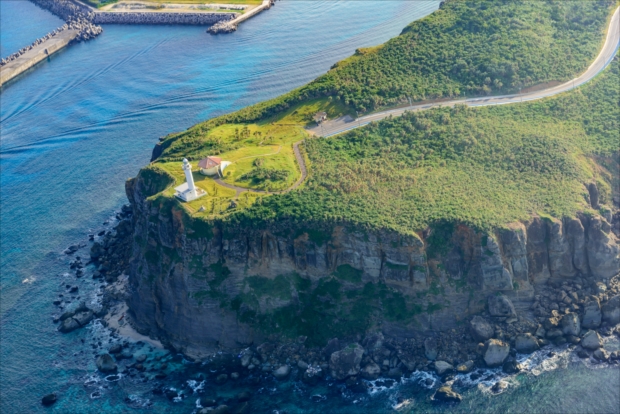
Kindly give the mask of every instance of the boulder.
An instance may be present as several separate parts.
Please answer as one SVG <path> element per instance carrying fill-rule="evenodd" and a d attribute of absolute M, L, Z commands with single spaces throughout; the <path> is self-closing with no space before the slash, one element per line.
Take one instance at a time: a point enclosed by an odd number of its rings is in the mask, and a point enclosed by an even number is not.
<path fill-rule="evenodd" d="M 437 402 L 462 402 L 462 396 L 454 391 L 452 389 L 449 385 L 444 385 L 438 389 L 433 396 L 433 400 Z"/>
<path fill-rule="evenodd" d="M 436 373 L 440 376 L 441 376 L 445 374 L 450 373 L 454 371 L 454 367 L 450 364 L 444 361 L 435 361 L 434 366 Z"/>
<path fill-rule="evenodd" d="M 561 322 L 562 332 L 565 335 L 571 335 L 575 336 L 579 335 L 581 329 L 580 326 L 579 316 L 575 313 L 569 313 L 562 316 Z"/>
<path fill-rule="evenodd" d="M 488 298 L 488 308 L 490 316 L 502 317 L 506 317 L 515 316 L 516 312 L 514 306 L 510 300 L 506 296 L 499 294 L 501 295 L 490 295 Z"/>
<path fill-rule="evenodd" d="M 365 351 L 362 346 L 356 343 L 354 343 L 341 350 L 331 354 L 329 362 L 329 366 L 332 376 L 338 380 L 342 380 L 350 376 L 357 375 L 360 370 L 360 364 Z"/>
<path fill-rule="evenodd" d="M 219 375 L 216 378 L 216 383 L 221 385 L 222 384 L 226 383 L 228 380 L 228 375 L 224 373 Z"/>
<path fill-rule="evenodd" d="M 509 354 L 510 349 L 509 345 L 500 340 L 496 339 L 490 339 L 485 342 L 485 347 L 486 349 L 483 357 L 486 364 L 490 367 L 497 367 L 502 365 Z"/>
<path fill-rule="evenodd" d="M 593 350 L 597 349 L 601 347 L 601 338 L 596 331 L 588 331 L 582 338 L 580 343 L 582 347 L 586 349 Z"/>
<path fill-rule="evenodd" d="M 113 358 L 108 354 L 101 354 L 96 360 L 96 365 L 99 370 L 104 373 L 111 373 L 116 372 L 117 366 Z"/>
<path fill-rule="evenodd" d="M 505 373 L 509 374 L 513 374 L 517 373 L 521 371 L 521 366 L 517 361 L 516 359 L 512 357 L 508 357 L 505 361 L 502 366 L 502 369 Z"/>
<path fill-rule="evenodd" d="M 289 376 L 291 369 L 288 365 L 283 365 L 274 370 L 273 373 L 274 377 L 277 379 L 281 380 L 285 379 Z"/>
<path fill-rule="evenodd" d="M 109 349 L 108 352 L 111 354 L 121 353 L 122 351 L 122 345 L 118 343 L 114 343 Z"/>
<path fill-rule="evenodd" d="M 245 350 L 241 351 L 240 358 L 241 366 L 245 368 L 249 366 L 251 362 L 251 360 L 253 356 L 253 352 L 249 349 L 243 349 Z"/>
<path fill-rule="evenodd" d="M 540 348 L 537 339 L 533 335 L 529 333 L 524 333 L 526 334 L 521 334 L 516 337 L 515 342 L 515 348 L 517 352 L 525 354 L 529 354 L 539 349 Z"/>
<path fill-rule="evenodd" d="M 460 364 L 456 367 L 456 371 L 459 373 L 467 373 L 471 371 L 474 367 L 474 362 L 473 360 L 469 360 L 465 362 Z"/>
<path fill-rule="evenodd" d="M 597 297 L 594 296 L 589 298 L 585 303 L 584 308 L 584 313 L 583 320 L 581 326 L 586 329 L 594 329 L 599 327 L 601 323 L 602 316 L 600 303 Z"/>
<path fill-rule="evenodd" d="M 360 372 L 361 376 L 365 379 L 370 380 L 374 380 L 378 378 L 381 373 L 381 368 L 376 363 L 372 362 L 370 362 L 370 363 L 363 367 Z"/>
<path fill-rule="evenodd" d="M 55 393 L 51 393 L 43 396 L 41 402 L 45 407 L 50 406 L 54 404 L 57 400 L 57 396 Z"/>
<path fill-rule="evenodd" d="M 363 347 L 370 352 L 380 349 L 383 345 L 384 335 L 380 332 L 373 333 L 367 334 L 362 343 Z"/>
<path fill-rule="evenodd" d="M 494 333 L 494 329 L 485 319 L 480 316 L 474 316 L 470 322 L 470 332 L 474 340 L 479 342 L 483 342 L 493 337 Z"/>
<path fill-rule="evenodd" d="M 602 319 L 604 320 L 612 326 L 620 323 L 620 295 L 615 295 L 606 302 L 602 307 Z"/>
<path fill-rule="evenodd" d="M 601 348 L 600 348 L 596 350 L 595 350 L 592 355 L 598 360 L 604 362 L 609 360 L 609 354 L 605 349 Z"/>
<path fill-rule="evenodd" d="M 88 310 L 88 311 L 79 312 L 74 315 L 73 317 L 79 324 L 82 327 L 88 324 L 94 317 L 94 315 L 92 311 Z"/>
<path fill-rule="evenodd" d="M 425 339 L 424 344 L 425 354 L 426 358 L 430 360 L 434 360 L 437 358 L 438 352 L 438 344 L 436 339 L 431 337 L 430 337 Z"/>
<path fill-rule="evenodd" d="M 81 326 L 74 318 L 70 317 L 70 318 L 64 320 L 59 327 L 58 330 L 63 333 L 67 333 L 75 330 L 81 327 Z"/>

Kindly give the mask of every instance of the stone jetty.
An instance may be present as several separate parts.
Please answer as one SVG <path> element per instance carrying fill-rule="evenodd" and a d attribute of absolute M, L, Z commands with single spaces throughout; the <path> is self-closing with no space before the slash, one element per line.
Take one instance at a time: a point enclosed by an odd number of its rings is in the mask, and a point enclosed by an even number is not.
<path fill-rule="evenodd" d="M 264 10 L 268 9 L 275 4 L 275 0 L 263 0 L 261 5 L 231 20 L 227 21 L 222 21 L 211 26 L 206 32 L 213 34 L 226 33 L 230 33 L 236 31 L 239 24 L 244 21 L 257 14 Z"/>
<path fill-rule="evenodd" d="M 31 47 L 24 53 L 10 60 L 0 68 L 0 86 L 17 76 L 66 46 L 80 35 L 80 31 L 67 29 L 46 40 L 41 43 Z"/>
<path fill-rule="evenodd" d="M 102 28 L 92 23 L 93 13 L 70 2 L 63 0 L 52 1 L 48 0 L 35 0 L 35 4 L 45 8 L 53 8 L 66 22 L 65 24 L 41 38 L 36 40 L 30 45 L 23 48 L 9 56 L 0 60 L 0 85 L 2 85 L 35 65 L 69 44 L 73 41 L 83 41 L 91 39 L 102 33 Z"/>

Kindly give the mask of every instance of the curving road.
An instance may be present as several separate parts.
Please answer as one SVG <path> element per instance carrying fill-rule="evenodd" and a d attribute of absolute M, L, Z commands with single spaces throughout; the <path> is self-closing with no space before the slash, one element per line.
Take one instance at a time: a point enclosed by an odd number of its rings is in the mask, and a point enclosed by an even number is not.
<path fill-rule="evenodd" d="M 435 107 L 451 107 L 458 104 L 465 104 L 472 107 L 481 106 L 499 105 L 522 102 L 540 99 L 558 94 L 575 88 L 591 80 L 609 64 L 618 50 L 620 38 L 620 6 L 612 16 L 604 46 L 594 62 L 583 74 L 576 78 L 563 84 L 537 91 L 527 93 L 485 97 L 480 97 L 413 105 L 406 107 L 384 111 L 354 119 L 350 117 L 345 117 L 325 122 L 320 126 L 308 130 L 318 136 L 329 137 L 366 125 L 371 122 L 378 121 L 391 116 L 399 116 L 408 111 L 418 111 L 425 110 Z"/>

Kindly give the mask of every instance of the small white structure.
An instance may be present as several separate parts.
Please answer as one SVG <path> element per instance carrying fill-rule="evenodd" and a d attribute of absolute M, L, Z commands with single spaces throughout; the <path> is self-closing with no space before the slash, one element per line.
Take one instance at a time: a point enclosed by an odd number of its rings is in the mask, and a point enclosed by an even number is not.
<path fill-rule="evenodd" d="M 226 161 L 222 161 L 220 157 L 209 156 L 199 161 L 198 165 L 200 169 L 200 173 L 207 176 L 223 175 L 223 172 L 226 167 L 232 163 Z"/>
<path fill-rule="evenodd" d="M 182 167 L 184 171 L 186 179 L 186 182 L 179 186 L 175 188 L 176 193 L 175 194 L 176 197 L 186 202 L 190 202 L 207 194 L 205 191 L 195 186 L 192 174 L 192 168 L 187 159 L 184 158 Z"/>
<path fill-rule="evenodd" d="M 314 121 L 319 125 L 323 122 L 327 120 L 327 113 L 325 112 L 317 112 L 313 117 Z"/>

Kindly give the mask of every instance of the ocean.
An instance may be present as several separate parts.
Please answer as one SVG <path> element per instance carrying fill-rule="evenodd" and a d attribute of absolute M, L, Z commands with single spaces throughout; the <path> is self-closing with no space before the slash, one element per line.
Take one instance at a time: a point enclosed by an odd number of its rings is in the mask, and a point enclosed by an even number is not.
<path fill-rule="evenodd" d="M 205 27 L 104 25 L 104 33 L 96 39 L 68 47 L 0 89 L 0 105 L 0 413 L 55 412 L 59 413 L 194 412 L 196 397 L 190 389 L 200 384 L 199 377 L 188 384 L 185 374 L 171 375 L 167 384 L 184 390 L 186 397 L 175 402 L 152 394 L 153 382 L 124 377 L 106 379 L 96 372 L 92 343 L 107 334 L 99 324 L 65 335 L 58 333 L 51 319 L 58 313 L 52 302 L 68 283 L 88 292 L 88 279 L 77 280 L 67 271 L 70 258 L 62 253 L 69 245 L 87 241 L 88 234 L 100 231 L 126 201 L 123 182 L 148 163 L 157 138 L 189 127 L 198 122 L 285 93 L 327 71 L 333 63 L 352 54 L 356 48 L 379 44 L 398 34 L 407 24 L 436 10 L 439 1 L 316 1 L 284 0 L 268 11 L 242 24 L 234 34 L 213 36 L 206 34 Z M 545 369 L 511 378 L 508 390 L 500 395 L 491 394 L 484 382 L 464 385 L 465 402 L 457 406 L 435 406 L 428 401 L 432 391 L 419 383 L 419 374 L 400 382 L 376 383 L 367 394 L 352 394 L 335 383 L 310 388 L 294 381 L 280 383 L 267 379 L 257 384 L 228 384 L 219 388 L 208 381 L 202 384 L 204 391 L 225 398 L 247 387 L 254 395 L 252 402 L 255 412 L 392 412 L 397 405 L 402 412 L 479 412 L 616 413 L 620 406 L 620 370 L 588 366 L 564 356 L 560 364 L 541 356 Z M 64 23 L 60 19 L 26 1 L 0 1 L 1 51 L 5 57 Z M 170 365 L 193 375 L 201 369 L 177 355 L 168 355 Z M 50 392 L 57 392 L 60 400 L 50 408 L 41 407 L 40 398 Z M 494 378 L 500 374 L 491 372 L 484 374 Z"/>

